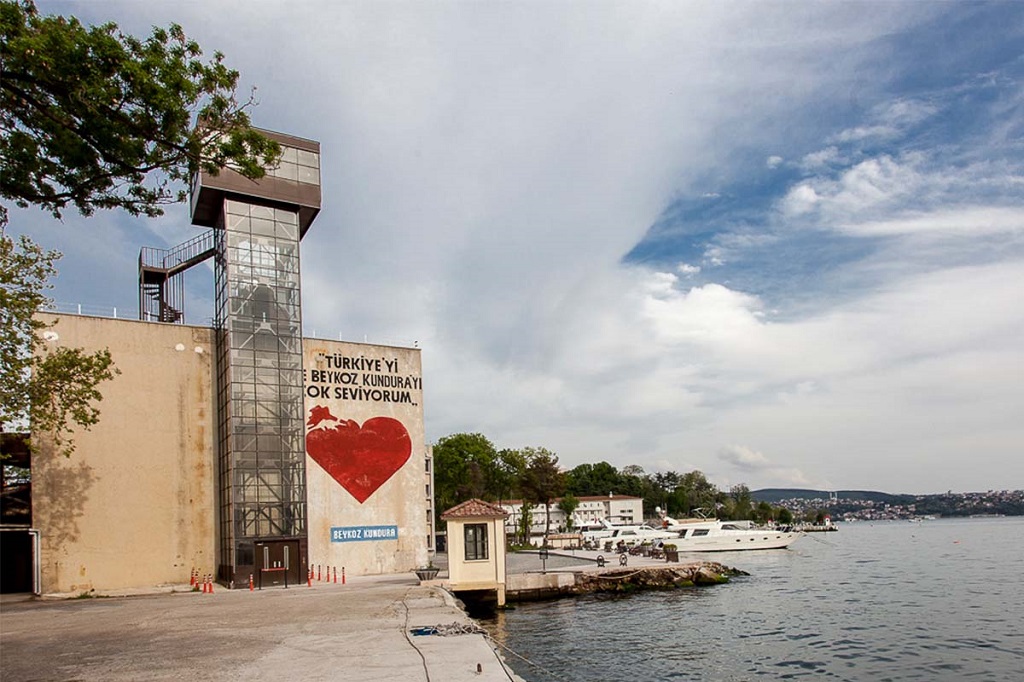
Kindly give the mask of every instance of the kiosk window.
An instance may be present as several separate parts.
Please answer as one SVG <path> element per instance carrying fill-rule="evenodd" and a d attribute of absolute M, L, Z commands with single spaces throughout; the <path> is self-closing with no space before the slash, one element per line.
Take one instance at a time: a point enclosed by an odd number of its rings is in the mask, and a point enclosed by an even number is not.
<path fill-rule="evenodd" d="M 467 561 L 474 560 L 484 560 L 488 559 L 488 549 L 487 524 L 467 524 L 464 529 L 465 547 L 465 558 Z"/>

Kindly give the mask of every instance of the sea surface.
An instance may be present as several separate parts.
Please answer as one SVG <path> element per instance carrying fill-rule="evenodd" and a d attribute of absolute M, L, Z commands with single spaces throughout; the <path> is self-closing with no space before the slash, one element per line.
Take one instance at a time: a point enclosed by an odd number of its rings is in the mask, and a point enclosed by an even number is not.
<path fill-rule="evenodd" d="M 880 681 L 891 680 L 1024 680 L 1024 517 L 846 523 L 839 532 L 807 534 L 788 549 L 689 555 L 708 558 L 751 573 L 721 586 L 642 592 L 624 596 L 598 595 L 521 604 L 482 623 L 506 650 L 504 656 L 516 673 L 529 682 L 561 680 L 588 682 L 683 680 L 727 681 L 785 679 Z"/>

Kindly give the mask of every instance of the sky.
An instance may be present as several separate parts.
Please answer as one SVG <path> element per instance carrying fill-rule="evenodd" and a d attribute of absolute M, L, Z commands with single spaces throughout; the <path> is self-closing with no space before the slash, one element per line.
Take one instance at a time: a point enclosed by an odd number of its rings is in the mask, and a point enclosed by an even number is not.
<path fill-rule="evenodd" d="M 113 21 L 135 36 L 175 21 L 211 55 L 219 50 L 240 74 L 240 96 L 256 87 L 255 125 L 321 141 L 323 209 L 302 243 L 303 324 L 307 336 L 421 347 L 427 439 L 480 431 L 500 448 L 546 446 L 567 469 L 587 461 L 640 466 L 647 472 L 702 470 L 715 484 L 922 493 L 1024 488 L 1024 2 L 463 2 L 165 1 L 41 2 L 41 12 L 77 15 L 86 24 Z M 171 206 L 160 220 L 107 212 L 55 221 L 40 210 L 13 210 L 9 227 L 65 254 L 52 295 L 62 309 L 137 315 L 137 260 L 140 246 L 170 247 L 197 234 L 185 206 Z M 187 321 L 209 325 L 214 304 L 209 269 L 187 275 Z"/>

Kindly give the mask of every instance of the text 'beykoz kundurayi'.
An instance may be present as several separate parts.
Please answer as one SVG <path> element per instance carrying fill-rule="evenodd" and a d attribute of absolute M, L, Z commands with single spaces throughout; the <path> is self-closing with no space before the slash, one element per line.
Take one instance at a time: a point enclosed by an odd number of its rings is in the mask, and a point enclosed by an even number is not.
<path fill-rule="evenodd" d="M 307 396 L 312 398 L 417 404 L 414 393 L 422 390 L 422 378 L 411 374 L 402 374 L 398 358 L 384 358 L 351 357 L 338 354 L 319 354 L 316 359 L 326 365 L 326 369 L 304 369 L 305 391 Z"/>

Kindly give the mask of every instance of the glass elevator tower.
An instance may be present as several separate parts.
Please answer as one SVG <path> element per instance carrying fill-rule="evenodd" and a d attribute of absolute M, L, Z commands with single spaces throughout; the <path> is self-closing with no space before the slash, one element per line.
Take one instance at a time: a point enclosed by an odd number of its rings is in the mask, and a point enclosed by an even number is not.
<path fill-rule="evenodd" d="M 213 228 L 215 269 L 217 353 L 216 388 L 218 396 L 219 580 L 237 586 L 246 585 L 250 574 L 271 583 L 304 581 L 307 562 L 307 530 L 299 243 L 320 209 L 320 143 L 261 130 L 281 144 L 284 152 L 280 165 L 256 182 L 226 168 L 217 175 L 197 174 L 192 187 L 191 210 L 193 224 Z"/>

